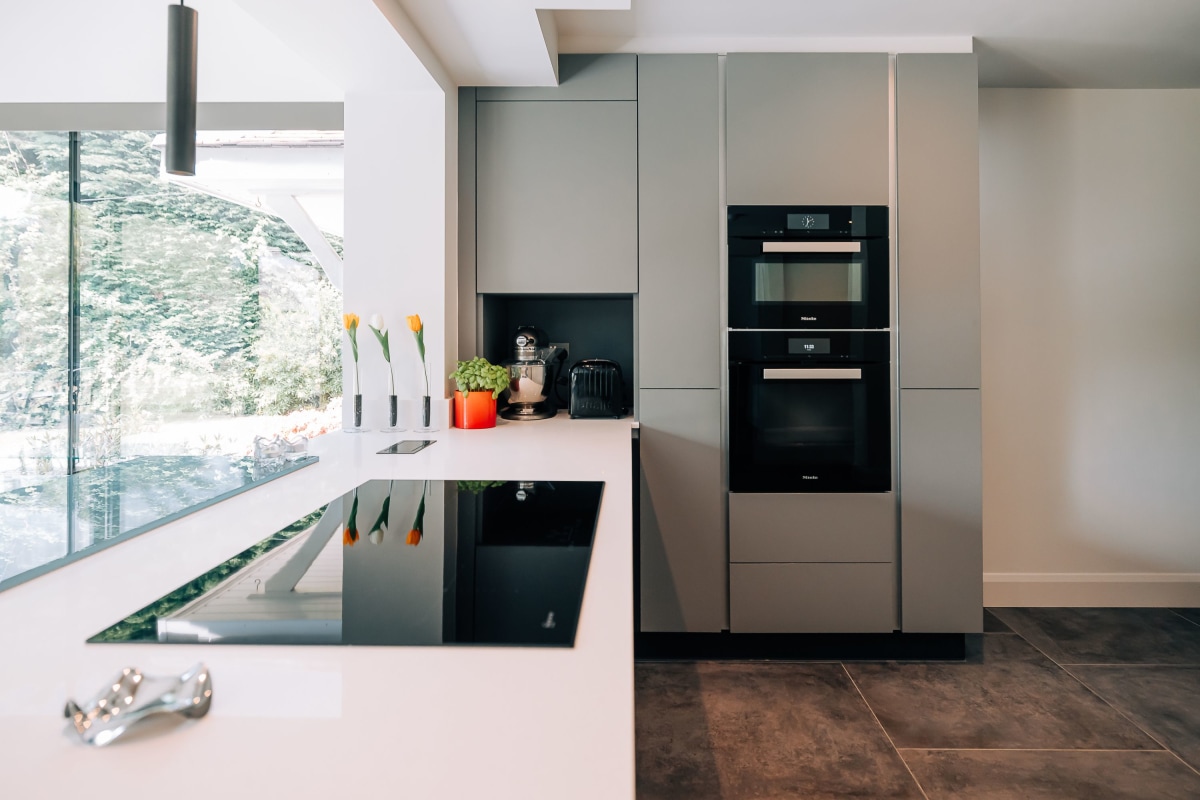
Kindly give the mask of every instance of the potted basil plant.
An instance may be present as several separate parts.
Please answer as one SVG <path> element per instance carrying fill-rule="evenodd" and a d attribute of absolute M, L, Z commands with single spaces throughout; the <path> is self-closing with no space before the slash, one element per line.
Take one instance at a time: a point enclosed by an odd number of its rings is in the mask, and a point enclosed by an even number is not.
<path fill-rule="evenodd" d="M 469 361 L 457 361 L 457 369 L 448 376 L 456 382 L 455 401 L 455 427 L 468 429 L 495 427 L 497 398 L 502 391 L 508 387 L 509 371 L 506 367 L 494 365 L 482 357 L 477 357 Z"/>

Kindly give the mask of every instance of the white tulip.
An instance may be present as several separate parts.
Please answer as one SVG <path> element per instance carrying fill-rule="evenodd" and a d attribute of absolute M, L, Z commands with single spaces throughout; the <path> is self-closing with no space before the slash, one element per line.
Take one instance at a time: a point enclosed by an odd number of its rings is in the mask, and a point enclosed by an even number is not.
<path fill-rule="evenodd" d="M 375 314 L 370 317 L 369 324 L 370 326 L 382 334 L 387 332 L 384 320 L 381 314 Z"/>

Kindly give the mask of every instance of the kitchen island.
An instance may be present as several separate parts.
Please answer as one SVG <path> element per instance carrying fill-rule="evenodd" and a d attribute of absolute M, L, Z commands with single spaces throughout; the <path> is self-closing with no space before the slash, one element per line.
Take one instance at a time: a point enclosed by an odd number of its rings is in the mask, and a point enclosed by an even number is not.
<path fill-rule="evenodd" d="M 499 424 L 495 430 L 334 434 L 313 441 L 319 463 L 0 594 L 0 752 L 4 752 L 4 795 L 15 798 L 64 797 L 82 791 L 95 798 L 323 797 L 337 795 L 431 798 L 632 798 L 634 794 L 631 420 L 570 420 L 563 415 L 550 421 Z M 605 482 L 574 647 L 352 647 L 183 644 L 84 644 L 88 637 L 360 484 L 370 479 L 493 480 L 596 480 Z M 127 665 L 151 674 L 178 673 L 201 660 L 212 672 L 214 700 L 209 716 L 196 722 L 153 721 L 106 748 L 87 748 L 69 733 L 61 711 L 66 698 L 86 699 Z M 433 438 L 437 443 L 413 455 L 376 455 L 395 440 Z"/>

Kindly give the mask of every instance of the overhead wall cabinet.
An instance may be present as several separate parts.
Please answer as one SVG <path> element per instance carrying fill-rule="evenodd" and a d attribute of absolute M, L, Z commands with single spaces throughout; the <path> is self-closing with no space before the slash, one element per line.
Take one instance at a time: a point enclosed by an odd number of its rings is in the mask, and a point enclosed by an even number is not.
<path fill-rule="evenodd" d="M 477 288 L 480 293 L 553 293 L 630 294 L 638 292 L 638 197 L 636 56 L 563 57 L 563 71 L 568 77 L 559 88 L 478 89 L 476 93 L 476 160 Z"/>
<path fill-rule="evenodd" d="M 726 90 L 727 197 L 729 205 L 887 205 L 889 201 L 889 57 L 884 53 L 759 54 L 733 53 L 726 57 Z"/>

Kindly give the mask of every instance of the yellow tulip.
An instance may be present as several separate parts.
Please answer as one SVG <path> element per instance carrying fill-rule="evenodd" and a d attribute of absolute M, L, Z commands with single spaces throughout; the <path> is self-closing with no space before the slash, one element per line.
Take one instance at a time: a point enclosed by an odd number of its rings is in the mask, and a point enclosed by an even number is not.
<path fill-rule="evenodd" d="M 406 317 L 409 327 L 412 332 L 417 333 L 421 331 L 423 327 L 423 325 L 419 315 L 410 315 Z"/>
<path fill-rule="evenodd" d="M 347 331 L 356 330 L 360 322 L 360 317 L 356 314 L 348 313 L 344 315 L 344 326 Z"/>

